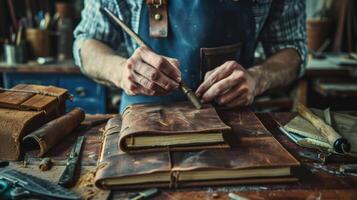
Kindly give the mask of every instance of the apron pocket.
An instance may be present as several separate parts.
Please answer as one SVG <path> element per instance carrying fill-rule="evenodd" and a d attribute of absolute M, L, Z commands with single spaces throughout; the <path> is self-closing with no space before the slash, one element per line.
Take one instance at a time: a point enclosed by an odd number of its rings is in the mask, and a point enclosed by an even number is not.
<path fill-rule="evenodd" d="M 203 80 L 205 73 L 223 64 L 227 61 L 230 60 L 234 60 L 238 61 L 240 56 L 241 44 L 242 43 L 235 43 L 237 44 L 221 46 L 217 47 L 203 48 L 200 49 L 201 69 L 200 68 L 201 74 L 201 81 Z"/>

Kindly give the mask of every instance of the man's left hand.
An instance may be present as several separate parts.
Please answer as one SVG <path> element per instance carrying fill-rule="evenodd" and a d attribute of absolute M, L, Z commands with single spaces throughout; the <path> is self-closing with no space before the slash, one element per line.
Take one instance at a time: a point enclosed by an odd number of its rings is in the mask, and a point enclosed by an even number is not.
<path fill-rule="evenodd" d="M 204 82 L 200 85 L 195 94 L 204 102 L 210 102 L 214 100 L 219 104 L 228 107 L 235 107 L 248 105 L 252 103 L 256 94 L 256 89 L 257 81 L 250 72 L 243 68 L 240 64 L 235 61 L 227 61 L 222 65 L 206 73 Z"/>

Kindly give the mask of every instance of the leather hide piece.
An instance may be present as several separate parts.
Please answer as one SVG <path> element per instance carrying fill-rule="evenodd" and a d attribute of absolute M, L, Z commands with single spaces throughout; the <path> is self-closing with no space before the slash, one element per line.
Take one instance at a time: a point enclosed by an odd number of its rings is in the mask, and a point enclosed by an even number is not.
<path fill-rule="evenodd" d="M 85 117 L 85 112 L 77 107 L 70 112 L 44 125 L 37 130 L 26 136 L 23 140 L 23 144 L 25 151 L 30 150 L 38 157 L 43 157 L 48 150 L 63 139 L 67 135 L 71 133 L 74 129 L 78 127 Z"/>

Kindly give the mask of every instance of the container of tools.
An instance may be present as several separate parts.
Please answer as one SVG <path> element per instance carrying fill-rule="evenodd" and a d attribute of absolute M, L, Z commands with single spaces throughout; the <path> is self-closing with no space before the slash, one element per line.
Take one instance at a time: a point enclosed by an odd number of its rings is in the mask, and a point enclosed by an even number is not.
<path fill-rule="evenodd" d="M 26 39 L 29 45 L 32 58 L 33 57 L 49 57 L 51 54 L 51 44 L 50 35 L 49 31 L 45 29 L 33 28 L 27 28 L 26 31 Z"/>
<path fill-rule="evenodd" d="M 4 47 L 4 56 L 5 60 L 8 65 L 12 65 L 24 63 L 26 62 L 26 47 L 25 43 L 20 43 L 19 45 L 13 44 L 5 44 Z"/>
<path fill-rule="evenodd" d="M 7 64 L 10 65 L 25 63 L 27 58 L 26 53 L 26 43 L 22 40 L 22 36 L 23 28 L 21 27 L 20 26 L 16 32 L 11 30 L 10 36 L 9 40 L 6 40 L 4 44 L 4 50 L 3 48 L 4 54 L 4 58 Z"/>

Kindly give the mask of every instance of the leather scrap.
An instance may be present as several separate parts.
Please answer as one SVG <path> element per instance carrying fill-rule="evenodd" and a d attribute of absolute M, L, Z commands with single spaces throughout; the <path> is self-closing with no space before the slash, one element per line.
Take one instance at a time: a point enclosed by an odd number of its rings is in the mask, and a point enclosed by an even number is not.
<path fill-rule="evenodd" d="M 32 151 L 38 157 L 44 156 L 47 151 L 56 144 L 60 142 L 65 136 L 69 134 L 77 127 L 78 127 L 85 117 L 85 114 L 83 110 L 79 108 L 75 108 L 70 112 L 44 125 L 37 130 L 24 137 L 23 141 L 24 151 Z"/>
<path fill-rule="evenodd" d="M 10 109 L 4 108 L 0 108 L 0 128 L 1 126 L 0 133 L 0 160 L 8 160 L 12 161 L 20 159 L 21 149 L 20 142 L 24 136 L 40 127 L 42 125 L 47 121 L 46 117 L 44 113 L 39 111 L 21 111 Z"/>

